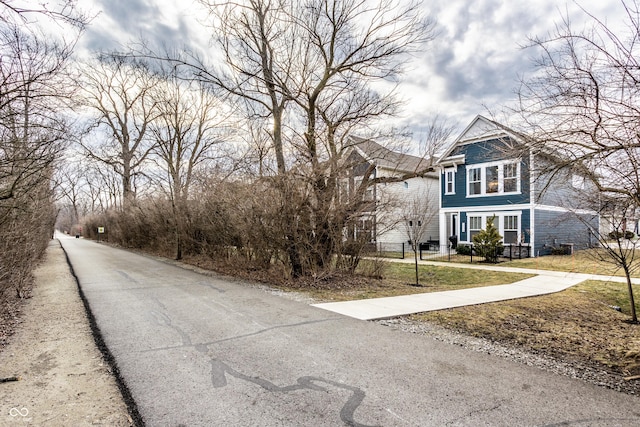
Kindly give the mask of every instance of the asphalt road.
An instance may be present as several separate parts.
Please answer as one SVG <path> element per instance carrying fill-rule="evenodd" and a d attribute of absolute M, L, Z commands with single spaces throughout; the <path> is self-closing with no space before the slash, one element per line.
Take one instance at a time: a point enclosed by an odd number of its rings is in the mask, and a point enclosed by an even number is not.
<path fill-rule="evenodd" d="M 105 342 L 116 361 L 121 376 L 130 391 L 147 426 L 562 426 L 640 426 L 640 399 L 494 357 L 465 350 L 418 335 L 392 330 L 380 325 L 346 317 L 277 296 L 238 281 L 213 275 L 205 275 L 148 257 L 84 240 L 60 237 Z"/>

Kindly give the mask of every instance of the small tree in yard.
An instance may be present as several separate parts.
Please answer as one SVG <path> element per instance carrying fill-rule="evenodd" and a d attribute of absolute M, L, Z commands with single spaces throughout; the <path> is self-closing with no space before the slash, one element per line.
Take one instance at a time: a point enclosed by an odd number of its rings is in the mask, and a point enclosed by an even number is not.
<path fill-rule="evenodd" d="M 416 216 L 409 219 L 407 219 L 405 224 L 410 246 L 414 254 L 415 276 L 415 286 L 420 286 L 419 279 L 418 258 L 418 254 L 420 242 L 423 238 L 428 222 L 421 216 Z"/>
<path fill-rule="evenodd" d="M 615 195 L 598 194 L 599 213 L 601 218 L 606 218 L 610 226 L 611 232 L 601 232 L 597 230 L 590 230 L 601 249 L 588 252 L 593 257 L 598 261 L 608 263 L 623 271 L 626 279 L 631 319 L 631 323 L 638 323 L 631 277 L 640 267 L 640 252 L 637 248 L 638 240 L 628 239 L 630 232 L 626 229 L 627 218 L 635 216 L 638 209 L 636 205 Z"/>
<path fill-rule="evenodd" d="M 494 225 L 495 215 L 487 219 L 486 228 L 482 230 L 473 236 L 474 249 L 479 256 L 485 257 L 486 261 L 489 262 L 496 263 L 499 255 L 503 250 L 503 246 L 502 242 L 503 238 L 499 233 L 497 229 Z"/>
<path fill-rule="evenodd" d="M 437 217 L 438 213 L 438 206 L 429 196 L 428 191 L 424 191 L 422 194 L 416 195 L 406 207 L 405 213 L 403 217 L 406 232 L 411 249 L 414 255 L 415 275 L 415 286 L 420 286 L 419 280 L 418 257 L 420 242 L 424 240 L 425 234 L 430 226 Z"/>

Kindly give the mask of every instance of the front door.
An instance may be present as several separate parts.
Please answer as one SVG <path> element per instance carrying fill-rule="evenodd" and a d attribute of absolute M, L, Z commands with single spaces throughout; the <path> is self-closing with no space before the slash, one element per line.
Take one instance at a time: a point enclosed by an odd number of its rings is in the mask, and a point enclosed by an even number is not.
<path fill-rule="evenodd" d="M 452 214 L 451 217 L 451 227 L 450 231 L 449 236 L 458 236 L 458 214 Z"/>

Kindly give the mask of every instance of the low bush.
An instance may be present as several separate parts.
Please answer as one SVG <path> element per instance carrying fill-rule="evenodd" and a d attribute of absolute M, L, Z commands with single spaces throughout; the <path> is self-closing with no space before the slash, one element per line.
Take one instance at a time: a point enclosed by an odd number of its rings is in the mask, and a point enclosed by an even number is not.
<path fill-rule="evenodd" d="M 470 245 L 462 244 L 458 244 L 456 248 L 456 253 L 460 255 L 465 255 L 470 256 L 472 253 L 472 248 Z"/>
<path fill-rule="evenodd" d="M 627 239 L 631 239 L 635 237 L 635 234 L 631 231 L 628 230 L 623 232 L 618 230 L 614 230 L 608 234 L 608 237 L 613 240 L 621 239 L 622 238 Z"/>
<path fill-rule="evenodd" d="M 567 246 L 563 246 L 559 247 L 552 247 L 551 250 L 551 255 L 570 255 L 571 253 L 571 248 Z"/>

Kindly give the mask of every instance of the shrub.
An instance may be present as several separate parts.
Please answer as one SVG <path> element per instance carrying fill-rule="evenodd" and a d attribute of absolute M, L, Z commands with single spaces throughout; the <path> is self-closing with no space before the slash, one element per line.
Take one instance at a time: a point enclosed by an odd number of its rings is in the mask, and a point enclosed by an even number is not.
<path fill-rule="evenodd" d="M 551 250 L 551 255 L 570 255 L 571 252 L 570 247 L 566 246 L 563 246 L 559 247 L 552 247 Z"/>
<path fill-rule="evenodd" d="M 618 230 L 614 230 L 608 234 L 608 237 L 613 240 L 622 239 L 620 238 L 628 239 L 632 239 L 635 235 L 633 232 L 628 230 L 623 232 Z"/>
<path fill-rule="evenodd" d="M 495 215 L 487 220 L 486 228 L 482 230 L 477 234 L 473 236 L 474 248 L 477 254 L 485 258 L 487 262 L 497 262 L 498 258 L 502 253 L 504 249 L 502 242 L 502 237 L 494 225 Z"/>
<path fill-rule="evenodd" d="M 618 240 L 616 239 L 622 238 L 623 233 L 619 231 L 616 230 L 611 232 L 608 235 L 609 238 L 613 240 Z"/>
<path fill-rule="evenodd" d="M 461 255 L 465 255 L 470 256 L 472 253 L 472 248 L 470 245 L 462 244 L 458 244 L 456 248 L 456 250 L 457 254 Z"/>

